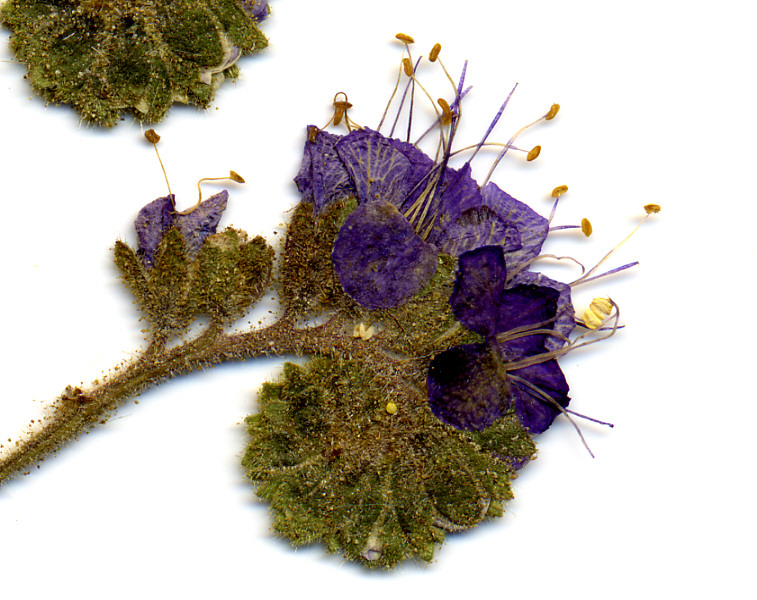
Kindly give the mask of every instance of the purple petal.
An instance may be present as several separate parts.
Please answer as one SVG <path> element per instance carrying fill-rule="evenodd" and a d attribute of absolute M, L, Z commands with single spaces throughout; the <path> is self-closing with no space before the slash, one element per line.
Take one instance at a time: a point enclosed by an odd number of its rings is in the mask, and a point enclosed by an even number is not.
<path fill-rule="evenodd" d="M 408 192 L 403 203 L 397 205 L 398 209 L 404 214 L 409 210 L 412 205 L 425 189 L 431 182 L 431 176 L 435 166 L 434 161 L 418 148 L 414 145 L 391 137 L 388 141 L 391 146 L 405 157 L 410 162 L 410 168 L 405 175 L 408 185 Z"/>
<path fill-rule="evenodd" d="M 400 209 L 412 192 L 416 191 L 416 186 L 425 175 L 418 172 L 424 169 L 422 164 L 417 170 L 417 157 L 423 153 L 410 152 L 408 143 L 404 152 L 399 149 L 397 145 L 402 143 L 395 140 L 391 140 L 372 130 L 366 129 L 352 132 L 338 141 L 335 148 L 349 173 L 361 202 L 369 202 L 380 200 L 391 203 Z"/>
<path fill-rule="evenodd" d="M 157 199 L 143 207 L 134 222 L 138 240 L 138 252 L 141 256 L 145 268 L 151 268 L 154 262 L 155 253 L 164 234 L 174 223 L 174 196 L 170 195 Z"/>
<path fill-rule="evenodd" d="M 555 318 L 559 293 L 555 289 L 533 285 L 519 285 L 503 291 L 500 297 L 497 314 L 496 330 L 499 335 L 514 329 L 530 326 L 534 329 L 550 329 L 554 326 L 550 320 Z M 500 351 L 507 360 L 516 360 L 521 357 L 539 353 L 543 350 L 545 342 L 545 334 L 538 334 L 519 337 L 499 344 Z"/>
<path fill-rule="evenodd" d="M 567 338 L 575 327 L 575 311 L 572 303 L 570 286 L 564 283 L 553 280 L 540 273 L 529 271 L 522 271 L 507 283 L 507 288 L 523 284 L 528 284 L 551 288 L 557 291 L 559 295 L 557 301 L 556 316 L 553 326 L 554 331 Z M 548 336 L 545 341 L 544 350 L 549 351 L 561 348 L 565 343 L 560 337 Z"/>
<path fill-rule="evenodd" d="M 422 289 L 435 274 L 437 263 L 437 250 L 418 237 L 406 219 L 389 202 L 379 201 L 360 205 L 347 217 L 334 242 L 333 257 L 334 268 L 341 284 L 346 293 L 362 306 L 370 309 L 389 308 L 401 305 Z"/>
<path fill-rule="evenodd" d="M 561 411 L 555 406 L 555 402 L 564 408 L 568 406 L 570 399 L 568 395 L 569 387 L 561 370 L 556 360 L 548 361 L 513 371 L 510 374 L 525 380 L 527 383 L 511 378 L 513 396 L 516 414 L 524 427 L 534 434 L 547 430 Z M 534 387 L 551 398 L 554 402 L 543 397 Z"/>
<path fill-rule="evenodd" d="M 525 204 L 515 199 L 494 184 L 490 182 L 482 188 L 482 197 L 483 205 L 489 208 L 503 221 L 516 229 L 520 237 L 520 249 L 508 251 L 506 257 L 508 272 L 512 272 L 532 259 L 538 256 L 548 233 L 549 225 L 548 220 L 538 214 Z"/>
<path fill-rule="evenodd" d="M 190 255 L 196 254 L 207 237 L 215 233 L 223 212 L 227 206 L 228 192 L 223 190 L 200 203 L 198 207 L 188 214 L 177 214 L 175 218 L 175 224 L 182 233 L 187 245 L 187 250 Z"/>
<path fill-rule="evenodd" d="M 499 306 L 506 278 L 506 269 L 502 248 L 498 246 L 487 246 L 463 254 L 459 259 L 458 274 L 449 302 L 456 318 L 466 327 L 488 338 L 497 333 Z"/>
<path fill-rule="evenodd" d="M 445 423 L 462 430 L 482 430 L 491 425 L 505 414 L 510 404 L 510 387 L 504 374 L 497 364 L 499 360 L 490 350 L 487 344 L 470 344 L 456 346 L 437 355 L 431 362 L 427 376 L 428 394 L 430 407 L 434 415 Z"/>
<path fill-rule="evenodd" d="M 313 203 L 316 215 L 321 215 L 327 206 L 336 201 L 356 195 L 355 189 L 348 172 L 336 151 L 335 146 L 342 137 L 319 130 L 313 142 L 308 139 L 305 144 L 302 163 L 295 181 L 305 201 Z"/>
<path fill-rule="evenodd" d="M 268 15 L 268 0 L 242 0 L 242 6 L 245 12 L 251 16 L 254 19 L 259 22 L 265 19 Z"/>

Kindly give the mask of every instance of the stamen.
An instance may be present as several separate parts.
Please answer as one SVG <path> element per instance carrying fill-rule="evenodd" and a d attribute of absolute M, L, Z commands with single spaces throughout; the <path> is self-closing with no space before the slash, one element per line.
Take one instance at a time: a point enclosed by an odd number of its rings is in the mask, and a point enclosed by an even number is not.
<path fill-rule="evenodd" d="M 389 401 L 386 405 L 385 409 L 388 414 L 392 415 L 397 413 L 398 409 L 397 405 L 393 402 Z"/>
<path fill-rule="evenodd" d="M 466 164 L 469 164 L 475 157 L 482 146 L 484 146 L 488 137 L 498 122 L 518 85 L 517 82 L 501 106 L 485 133 L 481 141 L 477 146 L 475 150 L 468 160 Z"/>
<path fill-rule="evenodd" d="M 318 127 L 314 126 L 310 126 L 308 129 L 308 141 L 311 143 L 315 143 L 317 140 L 317 135 L 320 130 Z"/>
<path fill-rule="evenodd" d="M 537 386 L 523 378 L 509 373 L 508 377 L 526 386 L 537 394 L 548 403 L 560 411 L 567 419 L 576 431 L 584 446 L 593 459 L 595 456 L 588 445 L 579 427 L 571 417 L 567 410 L 549 395 Z"/>
<path fill-rule="evenodd" d="M 601 276 L 591 277 L 591 276 L 599 267 L 602 264 L 640 228 L 644 222 L 648 219 L 650 215 L 658 212 L 662 209 L 657 205 L 652 204 L 645 207 L 646 215 L 634 229 L 620 242 L 603 257 L 596 265 L 580 278 L 569 284 L 571 287 L 596 279 Z M 637 264 L 639 262 L 635 262 L 613 270 L 605 274 L 610 274 Z"/>
<path fill-rule="evenodd" d="M 159 152 L 157 148 L 157 144 L 161 139 L 159 135 L 153 129 L 149 129 L 144 133 L 145 137 L 149 142 L 153 144 L 154 148 L 164 175 L 165 180 L 168 188 L 169 196 L 172 196 L 172 194 L 166 171 L 161 159 Z"/>
<path fill-rule="evenodd" d="M 586 278 L 581 280 L 580 283 L 587 283 L 601 278 L 627 269 L 638 265 L 640 261 L 635 261 L 621 266 L 602 273 L 602 274 L 591 277 Z"/>
<path fill-rule="evenodd" d="M 593 229 L 591 223 L 587 218 L 583 218 L 581 221 L 581 228 L 582 232 L 586 237 L 590 237 L 593 231 Z"/>
<path fill-rule="evenodd" d="M 413 44 L 415 40 L 410 36 L 406 34 L 402 33 L 396 33 L 395 38 L 407 44 Z"/>
<path fill-rule="evenodd" d="M 588 416 L 574 411 L 566 408 L 566 412 L 572 415 L 598 424 L 607 426 L 614 429 L 614 424 L 609 422 L 605 422 Z"/>
<path fill-rule="evenodd" d="M 435 62 L 437 59 L 439 55 L 441 49 L 441 45 L 440 43 L 436 43 L 432 48 L 430 52 L 428 57 L 430 62 Z"/>
<path fill-rule="evenodd" d="M 560 105 L 555 103 L 551 106 L 549 111 L 548 112 L 545 116 L 545 120 L 552 120 L 557 114 L 560 108 Z"/>
<path fill-rule="evenodd" d="M 541 146 L 540 145 L 536 145 L 528 152 L 527 157 L 527 161 L 532 161 L 536 159 L 540 154 L 541 150 Z"/>
<path fill-rule="evenodd" d="M 551 196 L 555 199 L 548 220 L 549 225 L 552 221 L 556 212 L 557 204 L 558 206 L 560 196 L 568 191 L 568 185 L 561 185 L 556 187 L 552 191 Z"/>
<path fill-rule="evenodd" d="M 411 93 L 411 106 L 408 127 L 408 142 L 409 140 L 409 131 L 412 121 L 412 112 L 414 97 L 414 87 L 417 80 L 416 80 L 414 76 L 410 76 L 405 88 L 391 129 L 388 137 L 393 137 L 395 129 L 398 123 L 405 100 L 409 90 Z M 409 61 L 409 58 L 403 58 L 402 64 L 404 68 L 400 71 L 399 78 L 404 70 L 405 72 L 405 61 Z M 433 101 L 427 91 L 418 82 L 418 84 L 433 104 Z M 417 69 L 421 59 L 416 60 L 415 69 Z"/>
<path fill-rule="evenodd" d="M 245 183 L 245 180 L 237 172 L 230 170 L 229 176 L 223 177 L 208 177 L 200 179 L 197 184 L 199 196 L 197 203 L 187 210 L 177 212 L 177 214 L 182 215 L 190 214 L 200 206 L 202 199 L 201 183 L 207 181 L 231 180 L 240 183 Z"/>
<path fill-rule="evenodd" d="M 550 116 L 553 118 L 560 106 L 558 105 L 553 105 L 548 112 L 529 124 L 521 128 L 512 136 L 494 162 L 489 172 L 484 180 L 480 185 L 482 188 L 488 182 L 499 163 L 505 155 L 510 147 L 513 147 L 513 143 L 515 140 L 522 132 Z M 532 153 L 536 152 L 533 158 L 528 158 L 528 160 L 532 160 L 536 158 L 541 149 L 538 145 L 529 152 L 530 157 Z M 538 152 L 536 148 L 539 148 Z"/>

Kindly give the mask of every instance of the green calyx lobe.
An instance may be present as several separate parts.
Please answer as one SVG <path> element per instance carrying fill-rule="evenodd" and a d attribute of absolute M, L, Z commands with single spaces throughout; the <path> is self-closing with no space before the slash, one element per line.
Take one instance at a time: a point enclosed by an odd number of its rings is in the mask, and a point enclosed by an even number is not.
<path fill-rule="evenodd" d="M 263 49 L 268 43 L 255 22 L 244 10 L 239 0 L 7 0 L 0 11 L 0 21 L 11 30 L 11 46 L 17 58 L 29 66 L 29 81 L 37 93 L 50 102 L 71 104 L 83 119 L 97 125 L 114 126 L 123 110 L 130 112 L 142 121 L 155 122 L 161 119 L 173 102 L 185 102 L 207 108 L 223 78 L 236 76 L 239 72 L 234 62 L 238 54 L 249 54 Z"/>
<path fill-rule="evenodd" d="M 252 479 L 259 482 L 258 494 L 272 504 L 275 530 L 299 545 L 322 541 L 328 550 L 373 567 L 392 567 L 407 557 L 430 561 L 446 533 L 473 527 L 484 519 L 501 516 L 503 503 L 511 498 L 510 481 L 515 475 L 510 459 L 530 459 L 536 450 L 530 437 L 513 416 L 506 416 L 484 432 L 460 432 L 442 423 L 433 416 L 421 394 L 392 398 L 399 410 L 393 414 L 387 411 L 387 391 L 380 375 L 356 361 L 318 357 L 302 367 L 287 363 L 280 382 L 265 384 L 260 396 L 259 412 L 247 419 L 251 441 L 242 463 Z"/>
<path fill-rule="evenodd" d="M 225 325 L 240 317 L 264 292 L 271 276 L 273 251 L 261 236 L 249 240 L 246 233 L 231 228 L 206 238 L 196 258 L 188 255 L 184 238 L 177 228 L 173 227 L 166 232 L 159 245 L 153 266 L 146 270 L 137 254 L 125 243 L 117 241 L 114 250 L 114 259 L 124 282 L 133 294 L 140 309 L 150 324 L 152 332 L 165 339 L 181 335 L 197 316 L 205 315 L 219 325 Z"/>
<path fill-rule="evenodd" d="M 335 273 L 331 257 L 334 241 L 344 220 L 357 205 L 357 201 L 352 197 L 329 205 L 322 216 L 316 217 L 312 203 L 301 202 L 296 206 L 290 223 L 280 271 L 282 300 L 288 312 L 298 318 L 307 319 L 328 310 L 342 308 L 357 307 L 354 303 L 343 291 Z"/>

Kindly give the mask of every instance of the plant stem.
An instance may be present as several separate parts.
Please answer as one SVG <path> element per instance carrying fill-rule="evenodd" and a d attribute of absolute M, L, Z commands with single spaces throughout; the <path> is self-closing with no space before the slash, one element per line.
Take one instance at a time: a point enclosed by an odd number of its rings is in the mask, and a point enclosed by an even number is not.
<path fill-rule="evenodd" d="M 384 354 L 383 361 L 369 360 L 379 349 L 347 335 L 344 317 L 336 315 L 326 323 L 317 327 L 297 328 L 286 315 L 273 325 L 240 333 L 224 334 L 219 324 L 213 322 L 201 336 L 169 350 L 159 349 L 153 344 L 136 360 L 115 376 L 87 390 L 76 389 L 71 393 L 65 393 L 53 402 L 41 428 L 30 432 L 16 443 L 0 460 L 0 485 L 21 472 L 29 473 L 28 469 L 83 433 L 104 421 L 125 401 L 167 380 L 217 364 L 264 356 L 301 355 L 317 354 L 367 359 L 374 364 L 387 362 Z M 401 369 L 391 369 L 380 375 L 385 378 L 402 380 Z"/>

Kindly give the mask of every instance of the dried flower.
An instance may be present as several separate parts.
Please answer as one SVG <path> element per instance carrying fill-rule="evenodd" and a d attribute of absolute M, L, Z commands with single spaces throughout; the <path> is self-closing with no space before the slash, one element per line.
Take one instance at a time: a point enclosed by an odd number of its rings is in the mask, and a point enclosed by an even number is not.
<path fill-rule="evenodd" d="M 472 178 L 469 164 L 458 170 L 446 167 L 448 156 L 436 162 L 415 146 L 365 128 L 342 137 L 320 131 L 314 141 L 306 141 L 302 166 L 295 180 L 305 201 L 312 202 L 319 213 L 331 203 L 352 196 L 357 197 L 359 204 L 340 231 L 334 246 L 334 267 L 345 291 L 360 304 L 368 308 L 388 308 L 401 305 L 426 285 L 435 271 L 436 255 L 440 252 L 454 256 L 481 246 L 495 244 L 504 246 L 510 268 L 518 268 L 537 256 L 548 232 L 548 221 L 489 181 L 482 189 Z"/>
<path fill-rule="evenodd" d="M 488 245 L 460 256 L 460 270 L 450 302 L 454 314 L 462 324 L 484 337 L 484 343 L 454 347 L 437 355 L 430 365 L 428 375 L 429 401 L 435 416 L 459 429 L 484 429 L 503 416 L 512 405 L 521 423 L 532 433 L 540 433 L 546 430 L 560 411 L 558 405 L 564 407 L 568 404 L 568 385 L 555 359 L 550 359 L 522 368 L 510 368 L 523 359 L 543 354 L 549 356 L 546 344 L 547 338 L 566 339 L 573 327 L 572 320 L 560 322 L 556 332 L 558 312 L 567 313 L 570 302 L 569 287 L 552 281 L 553 287 L 520 283 L 517 275 L 509 282 L 502 248 Z"/>
<path fill-rule="evenodd" d="M 223 212 L 227 206 L 228 192 L 223 190 L 200 203 L 197 208 L 185 214 L 177 213 L 175 209 L 174 194 L 158 198 L 141 209 L 135 221 L 135 228 L 137 232 L 139 248 L 138 253 L 147 269 L 153 265 L 155 253 L 165 233 L 172 227 L 177 227 L 183 235 L 188 252 L 192 255 L 196 254 L 207 237 L 215 233 Z"/>

